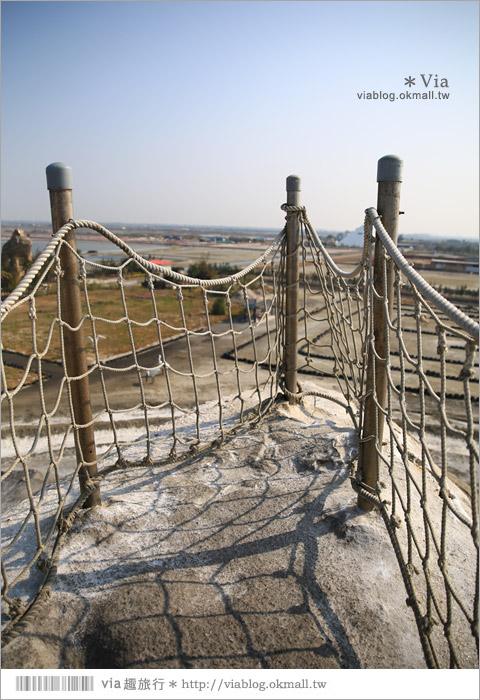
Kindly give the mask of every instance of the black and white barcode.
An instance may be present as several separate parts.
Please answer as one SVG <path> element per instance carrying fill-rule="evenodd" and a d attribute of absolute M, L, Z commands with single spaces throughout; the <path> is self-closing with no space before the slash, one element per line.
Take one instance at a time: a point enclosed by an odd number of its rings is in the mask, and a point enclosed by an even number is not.
<path fill-rule="evenodd" d="M 26 692 L 37 691 L 47 691 L 51 692 L 56 691 L 94 691 L 94 676 L 16 676 L 16 691 L 22 691 Z"/>

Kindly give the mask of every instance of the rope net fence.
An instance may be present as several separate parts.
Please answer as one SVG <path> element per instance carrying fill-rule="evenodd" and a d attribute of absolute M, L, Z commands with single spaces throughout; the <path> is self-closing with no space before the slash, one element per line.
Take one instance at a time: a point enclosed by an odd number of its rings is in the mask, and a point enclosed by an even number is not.
<path fill-rule="evenodd" d="M 457 630 L 469 627 L 472 645 L 478 644 L 478 447 L 478 324 L 439 295 L 409 266 L 389 238 L 375 210 L 366 211 L 362 259 L 344 271 L 332 260 L 308 219 L 305 208 L 282 205 L 288 217 L 296 217 L 299 235 L 296 250 L 287 254 L 286 228 L 259 258 L 241 271 L 211 281 L 188 277 L 145 260 L 112 233 L 92 221 L 71 221 L 60 229 L 16 290 L 2 304 L 3 494 L 12 493 L 26 508 L 21 529 L 10 530 L 8 512 L 4 519 L 2 553 L 3 601 L 11 619 L 4 624 L 3 644 L 22 632 L 35 616 L 36 602 L 47 596 L 53 580 L 60 546 L 81 506 L 102 480 L 114 470 L 179 462 L 222 443 L 234 432 L 262 420 L 280 397 L 292 397 L 285 387 L 286 271 L 293 257 L 298 260 L 299 282 L 296 401 L 308 394 L 330 398 L 345 407 L 359 437 L 359 460 L 351 465 L 352 487 L 381 513 L 394 548 L 429 667 L 462 667 L 464 650 L 456 643 Z M 65 369 L 65 333 L 84 333 L 99 474 L 85 477 L 86 488 L 80 493 L 78 478 L 91 464 L 83 453 L 80 432 L 89 426 L 76 421 L 71 389 L 84 376 L 70 376 Z M 84 258 L 64 239 L 73 229 L 91 229 L 115 243 L 127 256 L 118 266 L 96 263 Z M 78 262 L 78 281 L 82 297 L 82 320 L 75 328 L 63 321 L 61 249 L 69 246 Z M 374 283 L 374 238 L 384 244 L 381 267 L 387 292 L 380 296 Z M 465 552 L 452 551 L 449 536 L 459 530 L 469 533 Z M 362 469 L 373 454 L 377 475 L 374 485 L 366 484 Z M 112 283 L 101 288 L 89 274 L 94 269 L 112 277 Z M 384 317 L 385 354 L 378 354 L 379 317 Z M 38 580 L 38 595 L 28 600 L 23 582 Z M 216 410 L 216 423 L 202 421 L 203 406 Z M 381 369 L 385 372 L 385 403 L 378 398 Z M 125 348 L 119 357 L 105 354 L 105 345 Z M 303 378 L 314 379 L 318 390 L 303 387 Z M 46 496 L 55 489 L 55 504 Z"/>
<path fill-rule="evenodd" d="M 91 220 L 71 222 L 61 229 L 23 281 L 2 305 L 2 384 L 3 446 L 2 493 L 24 502 L 25 517 L 19 531 L 10 531 L 8 516 L 4 522 L 2 555 L 3 597 L 12 619 L 3 630 L 4 644 L 22 629 L 21 617 L 32 619 L 35 600 L 26 600 L 22 582 L 36 576 L 41 597 L 51 581 L 60 544 L 90 492 L 113 470 L 178 462 L 220 444 L 240 427 L 257 423 L 275 402 L 279 391 L 281 290 L 283 231 L 258 260 L 234 275 L 211 280 L 194 279 L 143 259 L 116 236 Z M 98 472 L 93 478 L 84 471 L 93 465 L 82 450 L 81 431 L 90 426 L 76 421 L 73 394 L 74 384 L 84 377 L 68 375 L 65 342 L 66 332 L 83 333 L 87 357 Z M 123 249 L 128 256 L 117 266 L 92 262 L 80 256 L 64 238 L 72 228 L 85 228 L 101 233 Z M 82 320 L 74 329 L 63 319 L 61 290 L 64 277 L 61 261 L 62 246 L 68 246 L 78 260 L 78 281 L 82 296 Z M 251 366 L 236 360 L 237 346 L 249 343 L 255 360 Z M 99 288 L 88 273 L 94 268 L 111 277 L 114 283 Z M 102 345 L 125 348 L 120 357 L 110 358 L 103 352 Z M 224 346 L 233 352 L 234 363 L 222 358 Z M 214 408 L 217 421 L 202 421 L 203 411 L 211 415 Z M 86 488 L 79 491 L 78 476 L 85 472 Z M 57 494 L 55 507 L 46 496 L 53 487 Z M 18 557 L 20 549 L 27 555 Z"/>
<path fill-rule="evenodd" d="M 359 458 L 351 470 L 352 487 L 380 511 L 392 542 L 407 592 L 407 604 L 413 610 L 428 667 L 464 667 L 466 644 L 457 640 L 461 628 L 469 630 L 471 652 L 478 654 L 478 323 L 437 293 L 408 263 L 390 239 L 375 209 L 367 210 L 364 227 L 364 245 L 360 262 L 343 271 L 331 258 L 308 219 L 305 209 L 297 206 L 299 216 L 302 302 L 299 311 L 298 371 L 320 377 L 323 387 L 334 381 L 342 393 L 359 438 Z M 374 272 L 375 237 L 381 241 L 380 266 L 385 294 L 378 294 Z M 373 486 L 364 483 L 362 462 L 373 461 L 377 475 Z M 463 551 L 455 551 L 451 536 L 462 532 Z M 384 401 L 379 400 L 382 368 L 385 373 Z M 379 354 L 377 340 L 380 335 L 385 341 L 384 353 Z M 478 318 L 478 308 L 467 310 Z"/>

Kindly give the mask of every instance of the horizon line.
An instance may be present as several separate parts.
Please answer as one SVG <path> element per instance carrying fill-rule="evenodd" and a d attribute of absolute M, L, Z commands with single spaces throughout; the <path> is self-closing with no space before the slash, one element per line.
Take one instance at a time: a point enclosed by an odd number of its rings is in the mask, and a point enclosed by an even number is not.
<path fill-rule="evenodd" d="M 214 224 L 176 224 L 149 222 L 137 222 L 105 221 L 103 225 L 107 228 L 110 226 L 130 228 L 135 227 L 151 227 L 183 229 L 226 229 L 252 231 L 264 231 L 279 232 L 283 229 L 276 227 L 257 226 L 259 227 L 224 224 L 222 225 Z M 450 234 L 439 234 L 423 232 L 418 232 L 414 233 L 400 233 L 397 235 L 406 237 L 415 236 L 423 236 L 443 239 L 466 240 L 478 241 L 478 236 L 473 235 L 460 237 L 460 235 Z M 0 227 L 15 225 L 14 224 L 51 226 L 51 221 L 46 220 L 20 219 L 2 219 L 0 222 Z M 356 231 L 360 231 L 361 225 L 353 229 L 327 229 L 317 228 L 316 231 L 328 234 L 341 233 L 348 235 Z"/>

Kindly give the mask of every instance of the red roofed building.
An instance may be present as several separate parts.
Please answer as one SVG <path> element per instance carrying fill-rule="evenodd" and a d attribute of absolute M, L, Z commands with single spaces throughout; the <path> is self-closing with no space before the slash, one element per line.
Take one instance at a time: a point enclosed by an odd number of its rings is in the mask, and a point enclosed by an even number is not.
<path fill-rule="evenodd" d="M 149 262 L 163 267 L 167 269 L 171 270 L 173 264 L 173 261 L 162 259 L 149 258 Z M 155 289 L 164 289 L 171 286 L 166 279 L 154 279 L 153 285 Z M 142 286 L 148 286 L 148 274 L 146 274 L 144 282 L 142 282 Z M 154 271 L 151 272 L 155 275 Z"/>
<path fill-rule="evenodd" d="M 162 259 L 149 259 L 149 262 L 171 269 L 172 265 L 173 265 L 173 261 L 166 260 Z"/>

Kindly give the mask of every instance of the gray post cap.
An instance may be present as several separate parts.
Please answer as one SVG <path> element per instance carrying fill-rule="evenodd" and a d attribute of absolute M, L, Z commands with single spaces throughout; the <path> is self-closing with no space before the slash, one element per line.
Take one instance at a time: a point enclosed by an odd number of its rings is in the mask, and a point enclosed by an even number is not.
<path fill-rule="evenodd" d="M 377 182 L 386 181 L 402 182 L 403 172 L 403 162 L 397 155 L 387 155 L 379 159 L 377 169 Z"/>
<path fill-rule="evenodd" d="M 50 190 L 69 190 L 73 189 L 72 171 L 70 167 L 61 162 L 54 162 L 46 167 L 47 188 Z"/>
<path fill-rule="evenodd" d="M 291 175 L 287 177 L 286 182 L 286 190 L 289 191 L 301 191 L 301 179 L 299 176 L 295 175 Z"/>

